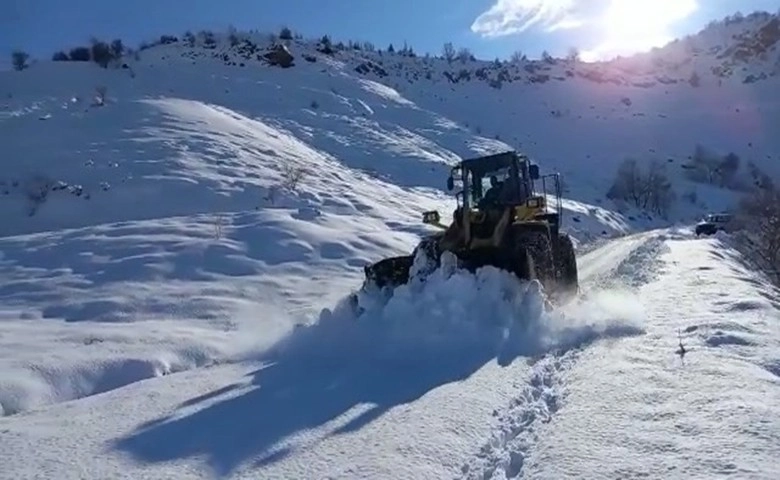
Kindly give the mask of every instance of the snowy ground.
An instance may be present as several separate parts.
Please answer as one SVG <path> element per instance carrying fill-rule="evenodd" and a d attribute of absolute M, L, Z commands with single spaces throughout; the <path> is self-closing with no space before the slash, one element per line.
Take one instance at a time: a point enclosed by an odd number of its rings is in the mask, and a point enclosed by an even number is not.
<path fill-rule="evenodd" d="M 653 280 L 638 289 L 646 309 L 646 332 L 643 336 L 599 343 L 583 353 L 577 366 L 567 376 L 566 406 L 552 423 L 545 426 L 526 464 L 527 478 L 580 478 L 586 472 L 598 472 L 601 478 L 731 478 L 776 479 L 780 444 L 780 295 L 763 278 L 743 265 L 738 255 L 718 240 L 692 240 L 672 235 L 659 246 Z M 685 353 L 683 357 L 676 355 L 681 340 Z M 524 445 L 510 444 L 506 450 L 522 449 Z"/>
<path fill-rule="evenodd" d="M 94 65 L 41 63 L 23 72 L 0 72 L 0 138 L 3 148 L 0 190 L 0 478 L 453 478 L 712 477 L 769 478 L 778 443 L 778 329 L 775 293 L 716 240 L 695 240 L 684 230 L 651 229 L 731 204 L 734 193 L 674 180 L 681 188 L 697 188 L 700 201 L 681 205 L 668 221 L 619 210 L 604 198 L 613 167 L 626 155 L 644 156 L 654 146 L 675 168 L 698 142 L 771 153 L 754 156 L 771 167 L 776 137 L 769 128 L 780 111 L 769 80 L 756 86 L 639 88 L 579 81 L 541 86 L 513 85 L 497 90 L 483 85 L 385 84 L 356 75 L 349 61 L 300 62 L 293 70 L 224 67 L 223 62 L 179 56 L 179 45 L 148 50 L 132 70 L 98 70 Z M 541 296 L 490 268 L 475 276 L 439 272 L 427 285 L 399 289 L 390 303 L 353 317 L 343 299 L 361 283 L 363 264 L 410 250 L 427 228 L 421 224 L 421 212 L 438 207 L 446 218 L 455 205 L 444 185 L 449 168 L 457 159 L 519 146 L 541 162 L 543 170 L 560 169 L 569 188 L 564 201 L 566 228 L 578 243 L 580 271 L 588 297 L 560 312 L 540 313 Z M 107 104 L 97 107 L 90 99 L 97 85 L 107 85 Z M 684 358 L 676 356 L 678 329 L 688 350 Z M 561 116 L 549 114 L 567 104 Z"/>
<path fill-rule="evenodd" d="M 737 255 L 714 240 L 694 240 L 688 235 L 660 231 L 618 240 L 581 258 L 588 299 L 557 314 L 534 314 L 534 294 L 517 299 L 507 293 L 518 287 L 497 272 L 485 272 L 476 279 L 459 275 L 434 281 L 416 296 L 402 297 L 380 313 L 370 312 L 357 323 L 341 309 L 322 315 L 320 323 L 299 331 L 261 358 L 145 380 L 114 391 L 1 420 L 3 477 L 21 479 L 56 473 L 57 478 L 209 478 L 215 474 L 239 478 L 546 478 L 619 477 L 708 478 L 734 474 L 741 478 L 772 478 L 780 438 L 778 349 L 780 336 L 775 292 L 741 265 Z M 488 298 L 476 299 L 465 287 L 478 287 Z M 455 300 L 448 292 L 460 287 L 467 296 Z M 687 353 L 678 357 L 678 329 Z"/>

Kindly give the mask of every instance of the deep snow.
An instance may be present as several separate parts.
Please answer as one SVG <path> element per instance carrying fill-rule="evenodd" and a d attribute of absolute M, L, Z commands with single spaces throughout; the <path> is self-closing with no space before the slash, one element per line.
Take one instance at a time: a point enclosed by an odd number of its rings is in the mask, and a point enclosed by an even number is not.
<path fill-rule="evenodd" d="M 664 158 L 675 173 L 698 142 L 723 152 L 731 150 L 776 174 L 778 104 L 775 77 L 750 85 L 733 78 L 720 84 L 708 77 L 697 90 L 685 83 L 645 85 L 659 73 L 643 73 L 618 85 L 582 78 L 583 65 L 546 67 L 553 76 L 574 68 L 576 77 L 542 84 L 510 83 L 498 90 L 478 81 L 451 84 L 440 79 L 445 62 L 405 58 L 387 59 L 388 78 L 374 78 L 353 71 L 367 57 L 352 52 L 283 70 L 254 64 L 232 68 L 198 49 L 169 44 L 146 50 L 130 69 L 102 70 L 93 65 L 41 62 L 22 72 L 1 72 L 0 139 L 4 147 L 0 190 L 0 478 L 386 478 L 572 478 L 612 476 L 770 478 L 778 444 L 777 296 L 760 275 L 748 272 L 726 242 L 694 239 L 684 225 L 703 213 L 732 205 L 735 192 L 689 182 L 671 173 L 678 193 L 698 192 L 696 202 L 678 201 L 668 220 L 642 214 L 605 199 L 616 165 L 627 156 Z M 473 275 L 441 269 L 424 284 L 400 288 L 385 305 L 363 298 L 361 315 L 351 309 L 347 297 L 361 284 L 363 264 L 409 251 L 427 230 L 420 213 L 438 207 L 446 220 L 455 203 L 443 187 L 449 168 L 457 159 L 515 147 L 529 152 L 545 171 L 558 170 L 565 176 L 565 228 L 576 238 L 585 297 L 561 310 L 542 312 L 543 294 L 492 268 Z M 106 105 L 96 106 L 92 99 L 99 84 L 107 87 Z M 434 80 L 407 81 L 410 74 L 433 70 Z M 293 52 L 317 55 L 311 45 L 294 42 Z M 678 329 L 689 353 L 676 357 Z"/>

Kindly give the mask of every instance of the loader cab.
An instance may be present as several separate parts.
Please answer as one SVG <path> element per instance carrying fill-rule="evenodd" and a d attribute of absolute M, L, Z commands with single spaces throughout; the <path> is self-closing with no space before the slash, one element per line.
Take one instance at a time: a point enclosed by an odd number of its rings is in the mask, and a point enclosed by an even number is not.
<path fill-rule="evenodd" d="M 452 173 L 447 181 L 447 186 L 450 191 L 460 188 L 455 194 L 460 212 L 468 212 L 470 225 L 484 224 L 484 234 L 488 234 L 494 222 L 490 219 L 510 207 L 514 208 L 513 222 L 522 221 L 545 221 L 550 223 L 554 231 L 558 230 L 560 222 L 561 202 L 560 181 L 557 173 L 544 176 L 540 175 L 539 166 L 532 163 L 526 155 L 513 151 L 465 160 L 452 169 Z M 556 205 L 548 205 L 548 194 L 552 194 Z M 480 228 L 475 228 L 473 233 L 479 236 Z"/>
<path fill-rule="evenodd" d="M 447 183 L 449 191 L 455 190 L 456 179 L 462 189 L 455 193 L 459 203 L 467 210 L 475 210 L 482 211 L 520 205 L 537 196 L 534 182 L 540 178 L 538 165 L 532 164 L 528 158 L 515 152 L 506 152 L 494 155 L 465 160 L 453 168 Z"/>

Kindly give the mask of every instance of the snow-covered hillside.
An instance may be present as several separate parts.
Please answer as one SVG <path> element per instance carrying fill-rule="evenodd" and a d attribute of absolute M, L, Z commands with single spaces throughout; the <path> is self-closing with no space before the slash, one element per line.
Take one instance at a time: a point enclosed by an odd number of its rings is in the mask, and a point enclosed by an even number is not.
<path fill-rule="evenodd" d="M 758 174 L 780 174 L 780 140 L 772 128 L 780 122 L 776 43 L 767 47 L 767 58 L 733 53 L 770 31 L 777 17 L 750 16 L 746 20 L 712 26 L 690 41 L 697 49 L 720 44 L 688 64 L 677 42 L 656 53 L 668 61 L 645 70 L 643 55 L 600 65 L 566 61 L 502 63 L 415 57 L 292 39 L 279 51 L 265 35 L 203 36 L 191 40 L 168 38 L 105 69 L 88 62 L 34 62 L 24 70 L 0 73 L 0 353 L 0 478 L 206 478 L 219 474 L 241 478 L 583 478 L 608 469 L 608 476 L 712 476 L 731 473 L 748 478 L 769 478 L 780 437 L 777 296 L 760 276 L 747 272 L 726 242 L 693 239 L 688 230 L 668 228 L 731 206 L 739 190 Z M 585 298 L 555 313 L 540 310 L 543 294 L 491 268 L 474 275 L 441 270 L 424 286 L 401 287 L 388 305 L 371 305 L 356 319 L 345 298 L 362 282 L 364 264 L 409 251 L 428 228 L 421 223 L 421 212 L 436 208 L 447 216 L 456 205 L 444 185 L 451 166 L 460 159 L 510 149 L 528 152 L 544 172 L 561 171 L 565 185 L 564 225 L 577 241 Z M 662 164 L 676 197 L 664 216 L 606 198 L 621 162 L 630 157 Z M 688 81 L 694 70 L 741 61 L 757 81 L 702 72 L 696 87 Z M 729 151 L 743 159 L 735 179 L 712 180 Z M 711 401 L 708 392 L 749 387 L 745 404 L 732 410 L 734 398 Z M 719 421 L 756 420 L 755 430 L 712 435 Z M 697 144 L 712 150 L 713 164 L 694 157 Z M 654 446 L 670 454 L 649 462 L 643 456 Z M 689 354 L 675 357 L 680 328 Z M 708 434 L 707 442 L 691 446 L 688 437 Z M 704 164 L 709 182 L 690 174 Z M 588 396 L 598 396 L 601 408 L 586 404 Z M 607 451 L 619 444 L 625 453 L 617 457 Z"/>

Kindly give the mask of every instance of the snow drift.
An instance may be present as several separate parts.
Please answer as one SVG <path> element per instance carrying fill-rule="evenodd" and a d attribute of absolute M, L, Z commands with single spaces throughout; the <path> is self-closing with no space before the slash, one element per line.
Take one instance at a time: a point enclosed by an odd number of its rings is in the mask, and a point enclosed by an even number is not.
<path fill-rule="evenodd" d="M 360 291 L 355 302 L 352 296 L 345 298 L 332 309 L 324 309 L 315 323 L 296 328 L 272 349 L 274 355 L 291 355 L 295 357 L 340 360 L 355 359 L 414 363 L 422 359 L 473 354 L 487 361 L 492 357 L 504 362 L 518 356 L 537 356 L 556 350 L 568 350 L 602 337 L 638 334 L 643 331 L 643 311 L 638 299 L 617 291 L 598 291 L 560 308 L 549 310 L 545 308 L 546 294 L 538 281 L 520 282 L 511 273 L 492 267 L 484 267 L 472 273 L 456 268 L 454 258 L 444 254 L 442 266 L 425 276 L 412 274 L 412 279 L 408 284 L 397 287 L 390 296 L 387 292 Z"/>

